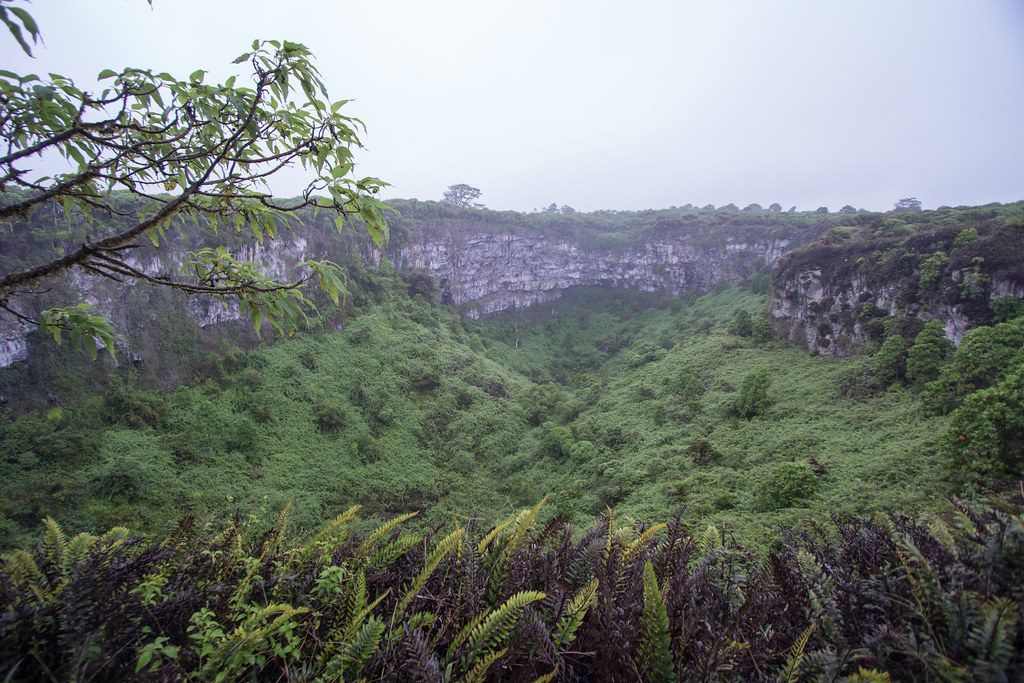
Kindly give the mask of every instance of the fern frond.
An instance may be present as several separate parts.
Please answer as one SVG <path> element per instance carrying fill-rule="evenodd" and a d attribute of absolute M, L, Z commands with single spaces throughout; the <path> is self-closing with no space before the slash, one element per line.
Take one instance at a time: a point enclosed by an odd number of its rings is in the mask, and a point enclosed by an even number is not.
<path fill-rule="evenodd" d="M 667 524 L 663 523 L 658 523 L 653 525 L 641 534 L 632 542 L 626 547 L 621 556 L 621 565 L 627 564 L 632 557 L 637 554 L 650 539 L 659 532 L 667 528 Z"/>
<path fill-rule="evenodd" d="M 505 574 L 514 554 L 522 545 L 530 531 L 536 523 L 540 510 L 547 500 L 547 495 L 534 506 L 521 512 L 517 517 L 510 533 L 505 538 L 500 551 L 492 566 L 487 595 L 490 603 L 496 602 L 505 578 Z"/>
<path fill-rule="evenodd" d="M 1001 597 L 990 600 L 982 606 L 980 616 L 968 633 L 967 644 L 972 653 L 974 663 L 999 670 L 1005 669 L 1013 656 L 1017 622 L 1016 603 L 1010 599 Z"/>
<path fill-rule="evenodd" d="M 478 657 L 506 645 L 513 633 L 514 628 L 526 607 L 530 604 L 544 599 L 546 594 L 535 591 L 523 591 L 513 595 L 499 607 L 474 619 L 475 626 L 471 630 L 465 629 L 453 640 L 448 652 L 449 659 L 456 653 L 464 641 L 467 647 L 466 666 L 471 666 Z"/>
<path fill-rule="evenodd" d="M 418 512 L 412 512 L 397 516 L 385 522 L 376 528 L 353 553 L 353 560 L 360 561 L 370 554 L 381 540 L 387 537 L 396 527 L 418 515 Z"/>
<path fill-rule="evenodd" d="M 511 516 L 491 529 L 480 541 L 477 546 L 477 553 L 483 554 L 492 541 L 503 531 L 515 522 L 519 517 L 521 513 Z"/>
<path fill-rule="evenodd" d="M 778 680 L 783 683 L 794 683 L 799 680 L 801 666 L 803 662 L 805 649 L 810 637 L 816 626 L 812 623 L 799 636 L 790 649 L 788 658 L 786 663 L 778 675 Z"/>
<path fill-rule="evenodd" d="M 337 546 L 341 544 L 351 531 L 351 524 L 362 507 L 358 505 L 353 505 L 336 517 L 304 545 L 299 548 L 294 558 L 294 562 L 301 565 L 308 561 L 315 553 L 322 557 L 331 553 Z"/>
<path fill-rule="evenodd" d="M 381 547 L 366 559 L 364 564 L 367 569 L 374 570 L 382 570 L 388 567 L 399 558 L 404 555 L 421 541 L 423 537 L 418 534 L 409 533 L 403 534 L 397 539 Z"/>
<path fill-rule="evenodd" d="M 420 591 L 447 556 L 460 546 L 465 531 L 460 527 L 439 541 L 427 557 L 419 574 L 409 585 L 404 596 L 399 602 L 395 609 L 395 615 L 401 615 L 418 595 Z"/>
<path fill-rule="evenodd" d="M 860 667 L 857 672 L 845 680 L 851 683 L 888 683 L 892 680 L 887 672 L 880 672 L 874 669 L 867 669 Z"/>
<path fill-rule="evenodd" d="M 65 568 L 65 554 L 67 547 L 67 540 L 63 531 L 57 522 L 52 517 L 46 517 L 43 521 L 44 527 L 44 531 L 41 543 L 41 550 L 43 555 L 50 564 L 62 573 Z"/>
<path fill-rule="evenodd" d="M 487 670 L 499 659 L 507 653 L 507 649 L 502 649 L 488 654 L 477 662 L 469 672 L 461 679 L 462 683 L 476 683 L 485 680 Z"/>
<path fill-rule="evenodd" d="M 928 528 L 929 532 L 946 551 L 955 556 L 957 555 L 956 543 L 951 528 L 941 519 L 937 517 L 929 521 Z"/>
<path fill-rule="evenodd" d="M 554 642 L 560 648 L 572 642 L 589 609 L 595 602 L 599 583 L 596 578 L 578 591 L 569 602 L 566 607 L 566 615 L 556 623 L 553 635 Z"/>
<path fill-rule="evenodd" d="M 292 501 L 288 501 L 280 511 L 272 531 L 262 549 L 259 557 L 261 561 L 273 554 L 284 539 L 293 505 Z"/>
<path fill-rule="evenodd" d="M 369 660 L 378 649 L 385 627 L 383 622 L 375 617 L 370 617 L 354 635 L 346 647 L 343 656 L 343 670 L 353 678 L 358 677 Z"/>
<path fill-rule="evenodd" d="M 550 672 L 539 677 L 532 682 L 534 683 L 550 683 L 556 679 L 559 673 L 559 669 L 557 667 Z"/>
<path fill-rule="evenodd" d="M 128 528 L 119 526 L 111 528 L 98 539 L 98 543 L 106 545 L 111 548 L 121 544 L 128 539 L 130 532 Z"/>
<path fill-rule="evenodd" d="M 31 554 L 21 548 L 3 556 L 5 572 L 10 575 L 15 584 L 27 587 L 37 585 L 43 579 L 43 574 Z"/>
<path fill-rule="evenodd" d="M 720 549 L 723 545 L 723 540 L 721 532 L 716 526 L 709 524 L 698 541 L 698 550 L 702 556 L 705 556 L 714 550 Z"/>
<path fill-rule="evenodd" d="M 73 537 L 68 541 L 64 560 L 66 569 L 73 567 L 84 560 L 91 548 L 96 544 L 97 538 L 94 536 L 85 532 L 81 532 Z"/>
<path fill-rule="evenodd" d="M 663 593 L 651 562 L 647 562 L 644 567 L 643 578 L 643 610 L 641 618 L 638 654 L 646 669 L 649 681 L 661 683 L 675 680 L 671 642 L 670 626 Z"/>

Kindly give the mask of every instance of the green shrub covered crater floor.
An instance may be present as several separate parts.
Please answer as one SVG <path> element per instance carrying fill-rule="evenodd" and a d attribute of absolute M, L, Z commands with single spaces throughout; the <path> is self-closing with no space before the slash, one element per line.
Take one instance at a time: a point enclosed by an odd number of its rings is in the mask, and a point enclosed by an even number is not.
<path fill-rule="evenodd" d="M 145 389 L 144 377 L 122 374 L 92 398 L 5 422 L 0 433 L 3 536 L 10 547 L 50 515 L 75 532 L 124 525 L 143 532 L 168 529 L 184 514 L 258 513 L 293 503 L 296 528 L 310 530 L 355 503 L 374 519 L 420 509 L 426 524 L 468 516 L 493 521 L 548 494 L 557 512 L 580 521 L 613 506 L 619 513 L 658 520 L 683 507 L 685 523 L 701 528 L 711 521 L 751 543 L 772 542 L 780 525 L 883 509 L 914 512 L 939 505 L 948 492 L 937 443 L 947 418 L 927 415 L 914 395 L 898 388 L 859 398 L 843 396 L 842 386 L 871 360 L 822 358 L 755 334 L 744 338 L 728 332 L 738 309 L 759 321 L 765 296 L 737 289 L 671 300 L 620 291 L 586 290 L 568 293 L 564 300 L 481 322 L 465 322 L 406 293 L 392 270 L 387 295 L 365 300 L 341 331 L 312 333 L 247 352 L 226 350 L 194 384 L 164 394 Z"/>

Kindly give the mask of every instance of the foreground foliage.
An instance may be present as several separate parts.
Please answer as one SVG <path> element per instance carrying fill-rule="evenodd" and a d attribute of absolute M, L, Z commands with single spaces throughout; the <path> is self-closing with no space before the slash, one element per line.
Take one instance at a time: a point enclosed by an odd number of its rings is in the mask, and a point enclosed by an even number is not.
<path fill-rule="evenodd" d="M 837 523 L 815 535 L 786 533 L 784 542 L 763 558 L 733 543 L 712 525 L 693 538 L 678 520 L 649 526 L 606 513 L 582 533 L 558 516 L 543 523 L 540 503 L 487 530 L 457 524 L 422 535 L 404 530 L 412 514 L 399 515 L 364 536 L 355 532 L 358 507 L 354 505 L 305 542 L 289 539 L 287 507 L 270 530 L 257 534 L 252 520 L 236 519 L 218 533 L 188 517 L 167 537 L 150 541 L 117 528 L 100 537 L 81 534 L 69 539 L 51 519 L 35 548 L 6 555 L 0 578 L 0 660 L 5 680 L 53 679 L 340 680 L 672 680 L 801 678 L 865 680 L 1016 678 L 1024 674 L 1019 601 L 1024 591 L 1024 522 L 1018 508 L 965 509 L 925 525 L 897 515 Z"/>

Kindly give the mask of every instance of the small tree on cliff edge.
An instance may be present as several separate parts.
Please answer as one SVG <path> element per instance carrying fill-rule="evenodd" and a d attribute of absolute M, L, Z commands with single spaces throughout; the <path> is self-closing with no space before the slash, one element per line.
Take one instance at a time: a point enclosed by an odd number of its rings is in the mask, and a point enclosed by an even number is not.
<path fill-rule="evenodd" d="M 483 208 L 483 205 L 475 202 L 481 195 L 481 191 L 477 188 L 464 184 L 456 184 L 448 187 L 443 196 L 442 201 L 455 206 L 467 208 Z"/>
<path fill-rule="evenodd" d="M 361 122 L 340 112 L 347 101 L 330 102 L 309 50 L 298 42 L 259 40 L 233 61 L 242 73 L 219 84 L 207 83 L 202 68 L 183 79 L 145 69 L 102 70 L 98 76 L 102 90 L 90 93 L 62 75 L 35 76 L 0 71 L 0 139 L 5 147 L 0 165 L 0 220 L 23 219 L 38 207 L 58 201 L 66 216 L 79 215 L 90 221 L 90 233 L 65 249 L 48 254 L 22 269 L 0 274 L 0 309 L 26 324 L 39 325 L 59 342 L 64 332 L 73 340 L 100 339 L 112 350 L 114 333 L 109 321 L 94 314 L 85 302 L 49 309 L 37 315 L 13 302 L 39 292 L 44 281 L 75 269 L 120 282 L 140 280 L 190 293 L 237 299 L 258 329 L 265 320 L 281 332 L 294 331 L 311 305 L 300 286 L 313 279 L 335 300 L 342 289 L 341 273 L 333 262 L 308 260 L 293 279 L 281 281 L 266 275 L 261 264 L 236 259 L 226 247 L 197 247 L 187 257 L 184 270 L 191 275 L 182 279 L 142 271 L 129 256 L 146 247 L 158 248 L 166 242 L 168 228 L 177 227 L 212 234 L 219 227 L 250 234 L 258 241 L 276 238 L 280 226 L 304 208 L 332 211 L 339 233 L 347 216 L 360 219 L 378 244 L 386 240 L 385 205 L 373 197 L 386 184 L 377 179 L 353 177 L 353 150 L 360 147 Z M 30 56 L 41 35 L 37 24 L 19 0 L 0 0 L 0 17 L 21 49 Z M 285 167 L 298 165 L 312 178 L 300 196 L 290 200 L 275 199 L 269 192 L 268 179 Z M 49 176 L 35 174 L 29 164 L 42 156 L 66 161 L 66 171 Z"/>

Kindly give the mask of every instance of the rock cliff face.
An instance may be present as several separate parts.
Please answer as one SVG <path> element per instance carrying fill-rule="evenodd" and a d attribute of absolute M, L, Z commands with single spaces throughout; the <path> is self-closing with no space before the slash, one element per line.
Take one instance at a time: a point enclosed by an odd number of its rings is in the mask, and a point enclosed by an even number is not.
<path fill-rule="evenodd" d="M 831 235 L 785 255 L 778 263 L 773 280 L 774 291 L 769 312 L 776 333 L 823 355 L 851 355 L 863 342 L 878 341 L 890 334 L 901 334 L 911 340 L 925 321 L 938 320 L 945 325 L 947 338 L 957 343 L 970 327 L 991 322 L 991 301 L 1001 297 L 1024 298 L 1024 227 L 1010 224 L 981 224 L 974 238 L 960 242 L 957 238 L 965 229 L 963 224 L 920 230 L 910 235 L 878 236 L 871 224 L 857 234 Z"/>
<path fill-rule="evenodd" d="M 577 240 L 538 233 L 528 234 L 510 232 L 478 233 L 458 229 L 439 236 L 418 236 L 409 243 L 388 254 L 398 270 L 423 270 L 437 278 L 443 301 L 454 304 L 469 317 L 477 317 L 505 309 L 524 306 L 558 297 L 570 287 L 598 285 L 632 288 L 644 291 L 706 292 L 720 280 L 740 280 L 774 264 L 797 237 L 748 241 L 727 239 L 715 244 L 700 244 L 687 235 L 656 237 L 626 248 L 595 249 L 582 244 Z"/>
<path fill-rule="evenodd" d="M 437 281 L 442 300 L 470 318 L 556 298 L 569 287 L 600 285 L 677 293 L 707 291 L 721 280 L 738 281 L 760 272 L 767 272 L 786 250 L 818 236 L 824 228 L 802 226 L 756 225 L 730 224 L 729 229 L 719 232 L 685 222 L 660 225 L 657 229 L 614 234 L 623 239 L 598 239 L 585 227 L 570 231 L 531 226 L 500 213 L 498 219 L 482 220 L 471 215 L 467 218 L 423 219 L 405 220 L 384 254 L 398 270 L 427 272 Z M 140 283 L 129 289 L 103 279 L 76 272 L 54 286 L 53 301 L 67 301 L 82 297 L 123 330 L 146 321 L 147 311 L 166 310 L 166 293 Z M 303 260 L 315 257 L 343 261 L 355 251 L 366 261 L 376 263 L 383 256 L 362 239 L 335 241 L 303 236 L 301 228 L 292 235 L 260 245 L 254 243 L 239 249 L 242 257 L 266 264 L 268 272 L 279 277 L 294 277 Z M 201 297 L 177 298 L 173 304 L 188 312 L 200 329 L 241 319 L 237 305 L 226 305 Z M 29 327 L 7 316 L 0 316 L 0 367 L 6 367 L 27 357 Z M 179 272 L 185 249 L 165 246 L 159 250 L 143 247 L 133 265 L 151 274 Z M 618 223 L 628 227 L 628 218 Z M 15 306 L 33 304 L 15 301 Z"/>

